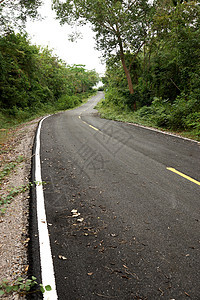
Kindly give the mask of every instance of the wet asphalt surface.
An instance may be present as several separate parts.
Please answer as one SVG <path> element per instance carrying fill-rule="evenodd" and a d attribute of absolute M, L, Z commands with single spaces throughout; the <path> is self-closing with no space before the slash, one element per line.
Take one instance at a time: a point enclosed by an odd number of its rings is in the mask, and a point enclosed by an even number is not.
<path fill-rule="evenodd" d="M 45 183 L 44 188 L 46 211 L 52 251 L 58 297 L 62 300 L 131 299 L 200 299 L 200 186 L 166 169 L 172 167 L 200 182 L 200 145 L 195 143 L 128 124 L 101 119 L 93 107 L 104 95 L 100 93 L 90 99 L 88 103 L 77 109 L 51 116 L 43 122 L 41 136 L 42 179 Z M 32 242 L 30 246 L 32 253 L 32 273 L 40 273 L 37 239 L 37 231 L 33 190 L 32 203 Z"/>

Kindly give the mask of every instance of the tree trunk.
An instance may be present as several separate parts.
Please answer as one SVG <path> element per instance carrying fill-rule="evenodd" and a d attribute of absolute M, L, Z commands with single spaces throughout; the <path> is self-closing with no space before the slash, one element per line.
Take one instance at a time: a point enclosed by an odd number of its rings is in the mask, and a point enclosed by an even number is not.
<path fill-rule="evenodd" d="M 120 50 L 120 56 L 123 68 L 127 79 L 130 95 L 133 95 L 134 93 L 133 85 L 132 80 L 130 74 L 130 72 L 126 65 L 125 58 L 123 50 L 123 47 L 121 41 L 119 42 Z M 134 111 L 136 111 L 136 103 L 134 99 L 133 106 Z"/>

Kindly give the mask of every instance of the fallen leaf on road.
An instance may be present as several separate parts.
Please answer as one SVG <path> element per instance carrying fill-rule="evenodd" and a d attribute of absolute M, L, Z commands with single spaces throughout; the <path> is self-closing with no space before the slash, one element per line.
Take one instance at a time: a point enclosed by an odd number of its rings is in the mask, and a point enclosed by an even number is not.
<path fill-rule="evenodd" d="M 127 269 L 129 268 L 125 265 L 122 266 Z"/>
<path fill-rule="evenodd" d="M 103 247 L 98 251 L 100 252 L 104 252 L 105 248 Z"/>
<path fill-rule="evenodd" d="M 79 222 L 83 222 L 84 220 L 84 218 L 81 218 L 76 220 Z"/>
<path fill-rule="evenodd" d="M 80 216 L 80 213 L 76 213 L 75 215 L 74 213 L 72 217 L 74 217 L 72 218 Z"/>
<path fill-rule="evenodd" d="M 88 276 L 92 276 L 93 274 L 93 272 L 89 273 L 87 273 Z"/>
<path fill-rule="evenodd" d="M 125 275 L 123 275 L 120 277 L 127 279 L 129 279 L 129 277 Z"/>
<path fill-rule="evenodd" d="M 59 256 L 58 255 L 59 259 L 63 260 L 67 260 L 68 259 L 64 256 L 60 255 Z"/>
<path fill-rule="evenodd" d="M 112 237 L 116 237 L 118 235 L 116 234 L 111 234 Z"/>

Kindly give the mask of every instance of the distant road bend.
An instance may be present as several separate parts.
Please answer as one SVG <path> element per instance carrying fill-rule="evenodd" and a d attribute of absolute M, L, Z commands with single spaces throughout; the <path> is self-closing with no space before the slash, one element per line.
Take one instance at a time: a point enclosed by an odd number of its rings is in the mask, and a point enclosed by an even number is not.
<path fill-rule="evenodd" d="M 41 123 L 40 144 L 41 178 L 44 183 L 44 198 L 46 214 L 46 220 L 42 217 L 38 217 L 38 222 L 48 227 L 52 260 L 52 267 L 55 273 L 55 291 L 49 297 L 45 294 L 44 299 L 78 300 L 115 299 L 121 300 L 138 299 L 176 299 L 200 299 L 200 144 L 130 124 L 102 119 L 98 116 L 97 111 L 93 108 L 104 95 L 100 92 L 84 105 L 76 109 L 48 117 Z M 40 268 L 35 196 L 33 197 L 32 240 L 33 270 L 34 274 L 40 273 Z M 45 263 L 41 260 L 41 266 L 45 282 L 51 281 L 51 264 L 47 261 L 48 253 L 45 249 L 43 260 L 47 260 Z M 41 236 L 41 241 L 45 244 L 45 237 Z M 38 168 L 34 165 L 33 172 Z M 39 209 L 43 206 L 40 201 Z"/>

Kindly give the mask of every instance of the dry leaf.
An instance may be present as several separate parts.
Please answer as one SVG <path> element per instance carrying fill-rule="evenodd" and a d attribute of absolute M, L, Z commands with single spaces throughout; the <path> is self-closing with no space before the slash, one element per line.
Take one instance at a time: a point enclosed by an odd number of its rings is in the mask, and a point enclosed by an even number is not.
<path fill-rule="evenodd" d="M 61 255 L 57 256 L 59 257 L 59 259 L 63 260 L 67 260 L 67 258 Z"/>
<path fill-rule="evenodd" d="M 111 234 L 112 237 L 116 237 L 118 235 L 116 234 Z"/>
<path fill-rule="evenodd" d="M 27 272 L 29 268 L 29 265 L 27 265 L 25 269 L 25 272 Z"/>
<path fill-rule="evenodd" d="M 81 218 L 76 220 L 79 222 L 83 222 L 84 220 L 84 218 Z"/>
<path fill-rule="evenodd" d="M 88 276 L 92 276 L 93 274 L 93 272 L 87 274 Z"/>
<path fill-rule="evenodd" d="M 75 215 L 74 213 L 72 217 L 74 217 L 72 218 L 80 216 L 80 213 L 75 213 Z"/>
<path fill-rule="evenodd" d="M 122 266 L 127 269 L 129 268 L 125 265 Z"/>

